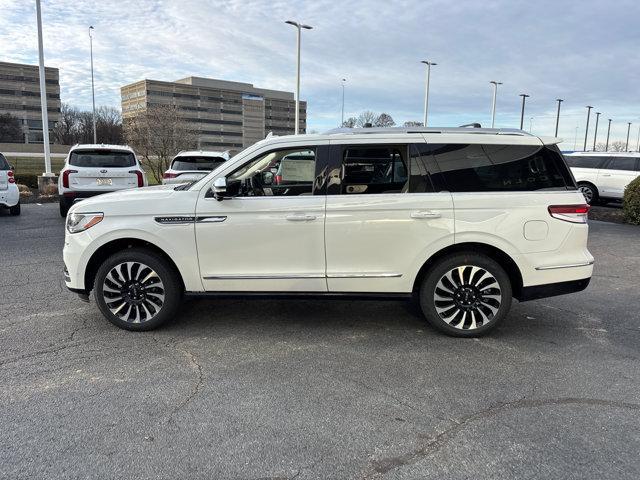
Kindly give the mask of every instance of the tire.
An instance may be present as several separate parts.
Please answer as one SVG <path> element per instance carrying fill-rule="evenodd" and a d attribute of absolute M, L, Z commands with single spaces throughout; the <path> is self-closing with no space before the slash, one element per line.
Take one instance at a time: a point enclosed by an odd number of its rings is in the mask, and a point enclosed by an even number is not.
<path fill-rule="evenodd" d="M 181 303 L 182 288 L 178 273 L 172 265 L 154 252 L 140 248 L 130 248 L 114 254 L 105 260 L 96 273 L 94 285 L 94 298 L 103 315 L 112 323 L 120 328 L 135 331 L 146 331 L 155 329 L 174 317 Z"/>
<path fill-rule="evenodd" d="M 427 321 L 434 327 L 448 335 L 459 337 L 476 337 L 487 333 L 496 327 L 508 314 L 512 299 L 512 289 L 510 279 L 502 267 L 490 257 L 470 252 L 462 252 L 443 258 L 434 265 L 425 276 L 419 290 L 420 306 Z"/>
<path fill-rule="evenodd" d="M 59 209 L 61 217 L 65 218 L 70 208 L 66 201 L 65 201 L 61 198 L 59 201 Z"/>
<path fill-rule="evenodd" d="M 597 189 L 593 184 L 586 182 L 578 182 L 578 188 L 581 192 L 585 198 L 585 201 L 590 205 L 597 205 L 599 201 L 599 193 Z"/>
<path fill-rule="evenodd" d="M 19 216 L 21 213 L 21 205 L 19 201 L 18 204 L 9 208 L 10 215 L 15 216 Z"/>

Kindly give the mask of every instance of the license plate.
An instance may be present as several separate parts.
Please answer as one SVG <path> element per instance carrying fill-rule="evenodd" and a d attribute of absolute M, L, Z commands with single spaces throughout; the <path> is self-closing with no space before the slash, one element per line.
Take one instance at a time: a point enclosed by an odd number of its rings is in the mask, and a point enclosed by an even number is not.
<path fill-rule="evenodd" d="M 112 185 L 112 179 L 110 178 L 97 178 L 97 185 Z"/>

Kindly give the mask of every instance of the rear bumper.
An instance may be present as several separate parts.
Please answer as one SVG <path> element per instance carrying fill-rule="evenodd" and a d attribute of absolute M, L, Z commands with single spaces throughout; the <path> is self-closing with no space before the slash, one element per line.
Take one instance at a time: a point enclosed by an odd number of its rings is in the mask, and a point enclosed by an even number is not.
<path fill-rule="evenodd" d="M 0 206 L 5 207 L 12 207 L 18 204 L 20 199 L 19 190 L 15 184 L 10 184 L 6 190 L 0 190 Z"/>
<path fill-rule="evenodd" d="M 591 277 L 581 279 L 541 285 L 522 287 L 520 294 L 516 297 L 520 302 L 525 301 L 538 299 L 573 293 L 582 291 L 586 289 L 590 283 Z"/>

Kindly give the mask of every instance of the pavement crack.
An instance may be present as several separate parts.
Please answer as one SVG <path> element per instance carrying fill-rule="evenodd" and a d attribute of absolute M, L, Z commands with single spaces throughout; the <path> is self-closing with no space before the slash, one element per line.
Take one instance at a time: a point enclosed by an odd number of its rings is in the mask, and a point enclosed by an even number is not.
<path fill-rule="evenodd" d="M 402 455 L 374 460 L 370 463 L 374 471 L 364 475 L 366 479 L 383 476 L 394 469 L 414 464 L 437 451 L 453 438 L 469 424 L 480 420 L 496 416 L 501 413 L 512 410 L 549 406 L 578 405 L 611 408 L 628 409 L 640 412 L 640 404 L 613 400 L 573 397 L 564 397 L 548 399 L 527 400 L 526 396 L 514 401 L 495 404 L 476 412 L 469 414 L 458 419 L 450 419 L 452 425 L 436 435 L 430 437 L 429 441 Z"/>
<path fill-rule="evenodd" d="M 196 356 L 189 350 L 180 347 L 176 344 L 171 344 L 167 343 L 165 347 L 171 347 L 183 353 L 188 359 L 190 364 L 197 373 L 196 381 L 192 387 L 188 396 L 171 411 L 170 422 L 175 414 L 176 414 L 191 402 L 200 392 L 204 384 L 204 377 L 202 365 L 198 361 Z"/>

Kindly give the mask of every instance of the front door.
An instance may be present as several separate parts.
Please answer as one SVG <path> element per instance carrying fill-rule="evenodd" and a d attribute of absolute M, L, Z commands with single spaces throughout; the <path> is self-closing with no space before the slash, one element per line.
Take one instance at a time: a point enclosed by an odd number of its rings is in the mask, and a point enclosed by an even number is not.
<path fill-rule="evenodd" d="M 598 179 L 596 184 L 602 197 L 622 199 L 624 194 L 624 190 L 627 185 L 639 175 L 637 168 L 637 158 L 629 156 L 611 156 L 605 163 L 598 173 Z"/>
<path fill-rule="evenodd" d="M 262 151 L 225 176 L 230 197 L 218 202 L 206 187 L 201 193 L 196 209 L 196 237 L 201 276 L 205 291 L 237 291 L 254 292 L 275 291 L 326 292 L 324 235 L 325 205 L 324 185 L 315 181 L 322 156 L 326 154 L 327 146 L 306 146 Z"/>
<path fill-rule="evenodd" d="M 326 246 L 327 252 L 327 283 L 330 292 L 411 293 L 416 275 L 423 264 L 433 253 L 454 243 L 452 194 L 434 187 L 430 179 L 427 163 L 430 157 L 419 151 L 420 144 L 383 145 L 352 144 L 346 139 L 332 141 L 331 150 L 332 171 L 327 192 Z"/>

